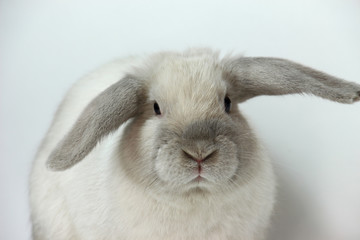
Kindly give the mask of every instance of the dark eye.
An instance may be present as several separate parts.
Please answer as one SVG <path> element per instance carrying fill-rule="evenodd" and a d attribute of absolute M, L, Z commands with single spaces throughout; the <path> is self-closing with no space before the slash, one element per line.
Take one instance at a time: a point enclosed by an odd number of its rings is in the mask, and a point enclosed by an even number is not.
<path fill-rule="evenodd" d="M 157 102 L 155 102 L 154 105 L 154 110 L 156 114 L 157 115 L 161 115 L 160 107 L 159 106 Z"/>
<path fill-rule="evenodd" d="M 225 110 L 228 114 L 230 111 L 231 106 L 231 102 L 230 98 L 226 96 L 224 100 Z"/>

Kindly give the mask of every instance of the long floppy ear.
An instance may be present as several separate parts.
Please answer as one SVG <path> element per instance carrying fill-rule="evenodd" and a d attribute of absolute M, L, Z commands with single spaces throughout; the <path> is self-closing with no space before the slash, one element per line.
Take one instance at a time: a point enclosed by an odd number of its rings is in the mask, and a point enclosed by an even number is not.
<path fill-rule="evenodd" d="M 128 119 L 135 116 L 138 113 L 139 107 L 145 100 L 146 91 L 144 82 L 132 77 L 128 76 L 112 85 L 91 101 L 81 114 L 71 129 L 59 143 L 52 152 L 47 161 L 47 167 L 55 171 L 68 169 L 83 159 L 96 145 L 99 140 L 104 136 L 115 130 Z"/>
<path fill-rule="evenodd" d="M 225 73 L 230 82 L 236 97 L 239 102 L 243 102 L 250 98 L 261 95 L 279 95 L 301 93 L 310 94 L 341 103 L 352 103 L 360 100 L 360 85 L 343 80 L 313 69 L 284 59 L 255 57 L 257 58 L 244 57 L 225 62 Z"/>

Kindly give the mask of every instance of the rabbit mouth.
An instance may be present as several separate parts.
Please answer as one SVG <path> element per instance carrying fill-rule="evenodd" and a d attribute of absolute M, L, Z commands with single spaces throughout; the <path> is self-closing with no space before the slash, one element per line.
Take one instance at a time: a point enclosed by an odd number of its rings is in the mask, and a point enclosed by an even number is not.
<path fill-rule="evenodd" d="M 193 188 L 201 189 L 209 191 L 211 188 L 212 182 L 207 179 L 206 177 L 199 175 L 197 176 L 192 178 L 186 185 L 188 190 L 195 189 Z"/>
<path fill-rule="evenodd" d="M 190 184 L 199 184 L 208 186 L 217 185 L 226 181 L 234 175 L 239 164 L 237 153 L 236 144 L 224 137 L 218 137 L 217 141 L 218 145 L 214 146 L 209 144 L 201 148 L 200 154 L 196 151 L 197 143 L 199 146 L 201 142 L 197 142 L 191 149 L 188 145 L 183 145 L 184 148 L 178 148 L 178 141 L 174 140 L 168 142 L 157 149 L 155 156 L 155 164 L 154 169 L 159 178 L 159 179 L 172 185 L 183 186 Z"/>
<path fill-rule="evenodd" d="M 203 176 L 199 175 L 197 176 L 192 179 L 191 179 L 189 183 L 200 183 L 209 182 L 207 178 Z"/>

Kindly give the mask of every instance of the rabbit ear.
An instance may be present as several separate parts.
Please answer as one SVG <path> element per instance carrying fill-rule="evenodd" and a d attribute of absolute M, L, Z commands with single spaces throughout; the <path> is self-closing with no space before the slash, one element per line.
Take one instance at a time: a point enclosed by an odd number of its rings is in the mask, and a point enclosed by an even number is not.
<path fill-rule="evenodd" d="M 262 57 L 251 58 L 243 57 L 235 60 L 231 60 L 225 64 L 226 74 L 231 83 L 231 85 L 235 92 L 234 95 L 238 97 L 239 102 L 245 101 L 250 98 L 261 95 L 279 95 L 299 93 L 312 94 L 323 98 L 342 103 L 352 103 L 360 100 L 360 85 L 343 80 L 313 69 L 287 60 L 274 58 L 260 58 Z"/>
<path fill-rule="evenodd" d="M 48 159 L 47 164 L 48 168 L 55 171 L 64 170 L 71 167 L 83 159 L 95 146 L 100 139 L 116 129 L 127 120 L 137 114 L 140 105 L 146 101 L 146 92 L 144 82 L 132 77 L 128 76 L 114 84 L 101 93 L 94 99 L 89 104 L 84 110 L 71 129 L 59 143 L 55 148 Z"/>

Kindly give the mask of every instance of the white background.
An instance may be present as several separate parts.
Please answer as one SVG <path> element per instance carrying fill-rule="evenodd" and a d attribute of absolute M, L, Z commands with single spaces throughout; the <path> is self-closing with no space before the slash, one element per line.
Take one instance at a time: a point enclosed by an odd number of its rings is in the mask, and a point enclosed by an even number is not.
<path fill-rule="evenodd" d="M 360 0 L 243 1 L 227 0 L 216 1 L 204 0 L 161 1 L 157 0 L 148 1 L 132 0 L 125 1 L 53 0 L 0 0 L 0 188 L 0 239 L 30 239 L 29 210 L 27 200 L 27 180 L 32 159 L 41 139 L 49 125 L 55 110 L 65 92 L 75 80 L 94 68 L 113 59 L 131 54 L 151 53 L 160 50 L 180 50 L 194 46 L 206 46 L 228 52 L 243 53 L 248 56 L 269 56 L 287 58 L 321 70 L 342 78 L 360 83 Z M 283 97 L 259 97 L 240 106 L 265 144 L 277 165 L 284 166 L 294 185 L 293 191 L 303 194 L 308 203 L 306 209 L 312 224 L 307 220 L 293 236 L 314 231 L 314 239 L 360 240 L 360 104 L 344 105 L 308 96 L 287 96 Z"/>

